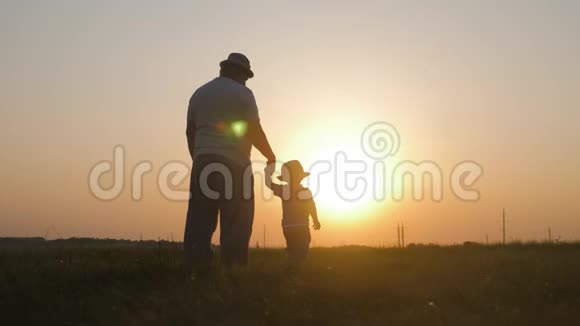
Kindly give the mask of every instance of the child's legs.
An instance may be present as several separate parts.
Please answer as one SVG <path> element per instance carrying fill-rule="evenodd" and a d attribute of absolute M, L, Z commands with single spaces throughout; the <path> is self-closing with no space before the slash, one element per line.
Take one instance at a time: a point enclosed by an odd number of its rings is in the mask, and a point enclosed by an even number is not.
<path fill-rule="evenodd" d="M 283 229 L 284 235 L 286 239 L 287 247 L 287 253 L 288 263 L 291 265 L 299 265 L 306 259 L 308 252 L 311 239 L 309 228 L 308 226 L 301 227 L 287 227 Z"/>

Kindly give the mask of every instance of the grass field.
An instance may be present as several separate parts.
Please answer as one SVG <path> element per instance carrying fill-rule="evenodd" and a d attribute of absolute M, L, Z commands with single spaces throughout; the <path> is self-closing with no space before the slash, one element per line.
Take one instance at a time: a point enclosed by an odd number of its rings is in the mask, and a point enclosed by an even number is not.
<path fill-rule="evenodd" d="M 252 250 L 249 268 L 239 273 L 236 282 L 221 276 L 217 268 L 212 286 L 203 288 L 201 296 L 198 282 L 185 280 L 180 270 L 182 250 L 166 243 L 159 247 L 155 244 L 143 245 L 68 245 L 52 243 L 44 246 L 16 246 L 0 249 L 0 312 L 3 325 L 93 325 L 321 325 L 580 325 L 580 244 L 539 244 L 499 246 L 480 246 L 476 245 L 448 247 L 418 246 L 401 249 L 380 249 L 360 247 L 314 248 L 297 282 L 287 278 L 283 272 L 285 259 L 282 249 Z"/>

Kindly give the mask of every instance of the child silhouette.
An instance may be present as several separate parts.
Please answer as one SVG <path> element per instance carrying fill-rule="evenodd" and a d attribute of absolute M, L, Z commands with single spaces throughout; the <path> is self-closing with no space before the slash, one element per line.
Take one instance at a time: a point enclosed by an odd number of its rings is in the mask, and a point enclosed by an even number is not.
<path fill-rule="evenodd" d="M 283 233 L 287 244 L 288 272 L 294 272 L 304 262 L 307 256 L 311 239 L 309 228 L 309 216 L 312 216 L 314 230 L 320 230 L 320 223 L 318 219 L 316 207 L 311 191 L 307 188 L 301 185 L 301 181 L 310 174 L 304 171 L 300 162 L 296 160 L 286 162 L 282 166 L 282 175 L 277 177 L 281 181 L 285 182 L 285 184 L 276 184 L 272 183 L 272 176 L 273 170 L 270 166 L 265 169 L 266 174 L 265 183 L 273 192 L 275 196 L 280 197 L 282 201 L 283 216 L 282 221 Z"/>

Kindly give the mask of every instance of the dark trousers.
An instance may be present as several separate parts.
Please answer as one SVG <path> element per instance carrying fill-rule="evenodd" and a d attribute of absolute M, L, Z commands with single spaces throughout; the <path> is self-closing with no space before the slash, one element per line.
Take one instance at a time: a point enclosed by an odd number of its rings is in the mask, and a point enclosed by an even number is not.
<path fill-rule="evenodd" d="M 298 265 L 302 263 L 307 257 L 311 240 L 311 237 L 308 225 L 303 226 L 299 226 L 283 227 L 283 233 L 286 240 L 287 247 L 286 249 L 288 261 L 289 265 Z"/>
<path fill-rule="evenodd" d="M 219 215 L 220 221 L 220 248 L 221 262 L 227 266 L 247 264 L 249 243 L 253 225 L 254 207 L 253 177 L 251 170 L 247 171 L 247 166 L 240 166 L 221 156 L 208 154 L 197 156 L 193 163 L 190 184 L 190 196 L 186 220 L 184 239 L 185 266 L 188 271 L 194 269 L 199 273 L 205 273 L 209 271 L 213 255 L 211 244 L 211 238 L 216 229 Z M 208 174 L 207 171 L 215 171 Z"/>

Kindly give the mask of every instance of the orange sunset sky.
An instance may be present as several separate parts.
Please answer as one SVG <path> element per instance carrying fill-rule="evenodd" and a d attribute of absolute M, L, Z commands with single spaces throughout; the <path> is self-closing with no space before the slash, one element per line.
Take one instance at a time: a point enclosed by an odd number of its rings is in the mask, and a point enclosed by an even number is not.
<path fill-rule="evenodd" d="M 396 224 L 405 223 L 407 243 L 452 243 L 501 239 L 501 209 L 507 208 L 507 240 L 545 240 L 549 226 L 557 239 L 580 240 L 580 204 L 578 200 L 580 149 L 580 3 L 571 1 L 295 1 L 281 3 L 270 1 L 49 1 L 6 1 L 0 3 L 0 90 L 0 178 L 0 236 L 98 237 L 155 239 L 172 235 L 181 241 L 187 202 L 166 200 L 156 186 L 156 177 L 164 163 L 177 160 L 190 165 L 185 136 L 187 101 L 196 88 L 218 75 L 218 63 L 231 52 L 242 52 L 250 58 L 256 76 L 247 83 L 256 96 L 263 125 L 279 160 L 300 159 L 307 165 L 317 160 L 331 159 L 336 151 L 344 151 L 352 159 L 367 159 L 360 147 L 360 134 L 368 123 L 386 120 L 398 129 L 401 149 L 389 162 L 430 160 L 438 163 L 444 175 L 443 201 L 430 200 L 374 201 L 366 197 L 354 205 L 331 197 L 332 180 L 322 184 L 318 202 L 322 230 L 313 234 L 313 245 L 361 244 L 366 245 L 393 245 L 397 239 Z M 115 144 L 125 147 L 128 171 L 139 161 L 149 160 L 154 170 L 144 177 L 143 199 L 132 201 L 128 172 L 125 177 L 126 185 L 119 198 L 111 201 L 97 200 L 88 189 L 88 172 L 98 161 L 111 160 Z M 462 202 L 450 191 L 448 177 L 456 163 L 471 159 L 483 167 L 484 173 L 475 186 L 482 196 L 478 202 Z M 257 200 L 252 244 L 262 239 L 265 224 L 268 245 L 283 245 L 280 201 Z M 111 174 L 102 179 L 103 185 L 112 184 Z M 263 159 L 254 149 L 252 159 Z M 188 189 L 186 181 L 175 188 Z"/>

